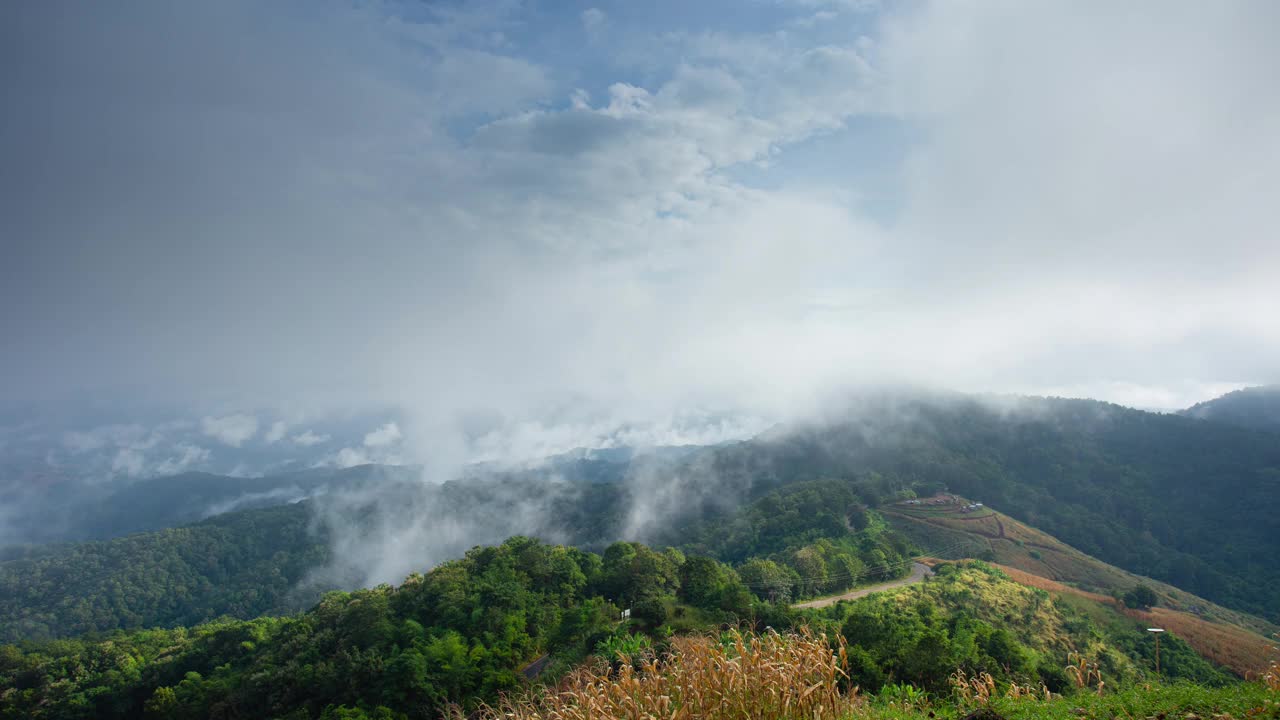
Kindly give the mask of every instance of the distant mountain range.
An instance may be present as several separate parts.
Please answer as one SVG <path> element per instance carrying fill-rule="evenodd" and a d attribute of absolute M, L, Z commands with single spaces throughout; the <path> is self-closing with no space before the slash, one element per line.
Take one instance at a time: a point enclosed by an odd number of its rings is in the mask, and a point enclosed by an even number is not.
<path fill-rule="evenodd" d="M 5 619 L 21 618 L 40 635 L 156 623 L 182 623 L 226 613 L 241 617 L 293 608 L 319 590 L 389 581 L 517 532 L 599 550 L 618 538 L 675 546 L 737 564 L 759 557 L 792 564 L 798 551 L 820 539 L 854 544 L 874 517 L 849 508 L 875 508 L 910 493 L 956 492 L 1052 535 L 1081 552 L 1241 611 L 1280 621 L 1280 443 L 1272 434 L 1175 415 L 1149 413 L 1089 400 L 886 394 L 856 399 L 840 412 L 806 424 L 778 428 L 749 441 L 702 448 L 662 448 L 644 455 L 621 449 L 573 452 L 524 467 L 474 466 L 463 478 L 440 485 L 423 483 L 416 468 L 375 465 L 247 479 L 194 474 L 137 482 L 81 508 L 72 537 L 102 538 L 149 529 L 155 532 L 98 543 L 8 549 L 0 566 L 0 593 L 10 597 Z M 184 577 L 185 599 L 172 606 L 152 604 L 148 591 L 115 596 L 103 588 L 152 583 L 156 576 Z M 906 553 L 911 541 L 890 533 L 855 552 Z M 63 608 L 114 597 L 106 605 L 70 621 Z M 180 531 L 160 529 L 212 517 Z"/>
<path fill-rule="evenodd" d="M 29 492 L 23 497 L 10 500 L 12 507 L 22 509 L 21 514 L 7 518 L 10 538 L 21 538 L 28 544 L 106 539 L 134 533 L 180 526 L 232 511 L 293 503 L 322 492 L 361 481 L 377 466 L 366 465 L 346 469 L 322 468 L 262 477 L 234 477 L 202 472 L 185 472 L 177 475 L 106 484 L 87 484 L 65 478 L 40 492 Z"/>
<path fill-rule="evenodd" d="M 204 472 L 187 472 L 174 475 L 108 483 L 86 483 L 75 478 L 50 476 L 45 483 L 35 479 L 0 496 L 13 513 L 5 518 L 11 545 L 107 539 L 124 535 L 184 525 L 232 511 L 294 503 L 320 494 L 362 486 L 373 478 L 405 484 L 423 482 L 420 467 L 366 464 L 347 468 L 321 467 L 256 477 L 237 477 Z M 498 463 L 479 463 L 464 468 L 459 481 L 501 478 L 531 480 L 555 478 L 576 483 L 617 482 L 637 457 L 646 462 L 679 459 L 703 448 L 692 446 L 646 448 L 643 452 L 630 448 L 582 449 L 516 466 Z M 0 551 L 6 545 L 0 535 Z"/>

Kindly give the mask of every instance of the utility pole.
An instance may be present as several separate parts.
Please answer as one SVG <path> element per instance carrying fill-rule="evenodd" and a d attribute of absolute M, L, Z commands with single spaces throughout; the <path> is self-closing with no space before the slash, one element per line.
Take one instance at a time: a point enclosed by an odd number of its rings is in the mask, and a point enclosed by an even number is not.
<path fill-rule="evenodd" d="M 1161 632 L 1162 633 L 1166 631 L 1161 628 L 1148 628 L 1148 632 L 1152 633 L 1155 638 L 1155 655 L 1157 675 L 1159 677 L 1161 673 L 1160 664 L 1160 645 L 1159 640 Z"/>

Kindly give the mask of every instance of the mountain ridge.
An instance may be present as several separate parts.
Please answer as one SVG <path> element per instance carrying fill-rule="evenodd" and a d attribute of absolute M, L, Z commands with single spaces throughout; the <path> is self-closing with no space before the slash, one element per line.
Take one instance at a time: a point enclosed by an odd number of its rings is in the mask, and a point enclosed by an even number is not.
<path fill-rule="evenodd" d="M 1229 424 L 1245 428 L 1268 432 L 1280 432 L 1280 385 L 1264 385 L 1243 388 L 1194 405 L 1178 412 L 1187 417 Z"/>
<path fill-rule="evenodd" d="M 817 546 L 818 538 L 841 538 L 869 521 L 856 506 L 877 507 L 906 491 L 926 495 L 945 489 L 982 499 L 1088 555 L 1272 621 L 1280 615 L 1278 502 L 1280 483 L 1280 446 L 1265 434 L 1182 417 L 1157 415 L 1088 400 L 979 398 L 957 395 L 881 395 L 822 421 L 773 429 L 750 441 L 673 452 L 673 457 L 641 462 L 614 452 L 599 466 L 589 452 L 568 455 L 565 462 L 582 470 L 565 483 L 553 464 L 427 487 L 416 481 L 412 469 L 368 466 L 347 471 L 349 492 L 322 498 L 325 507 L 306 500 L 276 515 L 244 516 L 192 527 L 196 537 L 236 518 L 277 517 L 294 535 L 276 537 L 289 554 L 337 561 L 324 528 L 386 520 L 384 513 L 398 513 L 404 523 L 420 523 L 423 514 L 470 528 L 447 551 L 459 554 L 475 542 L 499 542 L 503 536 L 493 516 L 529 523 L 516 530 L 598 549 L 617 539 L 636 539 L 676 546 L 736 564 L 758 556 L 782 563 L 768 573 L 819 562 L 844 564 L 873 549 L 898 558 L 908 552 L 888 534 L 868 545 Z M 60 566 L 72 577 L 111 583 L 111 567 L 130 565 L 108 544 L 75 549 L 39 548 L 9 551 L 1 568 L 15 584 L 41 566 Z M 357 587 L 362 569 L 357 558 L 335 569 L 330 587 Z M 157 559 L 170 555 L 152 535 L 129 540 L 128 546 Z M 209 541 L 244 562 L 264 562 L 254 549 Z M 238 614 L 297 609 L 259 600 Z M 110 630 L 111 622 L 80 623 L 81 630 Z M 222 606 L 201 605 L 217 616 Z M 183 566 L 179 573 L 205 574 Z"/>

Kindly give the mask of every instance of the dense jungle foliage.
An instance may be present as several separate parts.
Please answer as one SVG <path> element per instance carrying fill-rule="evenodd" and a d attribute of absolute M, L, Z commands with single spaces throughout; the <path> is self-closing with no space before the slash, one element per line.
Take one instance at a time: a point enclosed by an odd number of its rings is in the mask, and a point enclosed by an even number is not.
<path fill-rule="evenodd" d="M 230 513 L 194 525 L 103 541 L 42 548 L 0 564 L 0 642 L 73 636 L 88 632 L 189 625 L 224 616 L 241 619 L 300 610 L 314 602 L 327 587 L 311 581 L 308 572 L 324 564 L 331 554 L 322 526 L 311 523 L 309 504 L 305 503 Z M 723 560 L 737 567 L 750 591 L 776 602 L 805 598 L 902 574 L 909 565 L 910 546 L 863 506 L 846 482 L 795 483 L 720 519 L 693 524 L 667 540 L 684 551 Z M 576 530 L 571 535 L 583 545 L 601 550 L 608 544 L 591 540 L 606 532 L 599 525 L 623 501 L 615 484 L 592 483 L 554 503 L 556 523 Z M 495 509 L 494 492 L 454 486 L 437 512 L 468 506 Z M 507 502 L 517 502 L 520 496 L 501 491 Z"/>
<path fill-rule="evenodd" d="M 108 540 L 34 549 L 25 555 L 0 563 L 0 642 L 59 637 L 123 629 L 192 625 L 226 615 L 246 619 L 267 613 L 296 610 L 315 600 L 298 588 L 309 570 L 325 562 L 330 551 L 322 539 L 308 534 L 309 518 L 305 507 L 285 506 L 229 513 L 197 524 Z"/>
<path fill-rule="evenodd" d="M 466 702 L 520 686 L 522 668 L 554 649 L 557 663 L 576 661 L 630 627 L 649 631 L 696 614 L 700 623 L 733 622 L 758 606 L 732 570 L 705 558 L 688 559 L 674 549 L 665 553 L 623 542 L 610 546 L 602 556 L 517 536 L 496 547 L 480 547 L 423 575 L 410 576 L 401 586 L 327 594 L 312 610 L 296 616 L 210 623 L 192 628 L 119 633 L 97 641 L 67 640 L 0 648 L 0 718 L 215 717 L 319 717 L 331 706 L 390 707 L 414 717 L 433 717 L 447 702 Z M 620 608 L 632 609 L 630 623 L 620 624 Z"/>
<path fill-rule="evenodd" d="M 664 648 L 672 634 L 739 626 L 782 631 L 802 623 L 850 643 L 849 673 L 865 692 L 892 692 L 906 684 L 941 696 L 955 671 L 991 674 L 997 681 L 1041 684 L 1056 692 L 1071 692 L 1073 681 L 1063 669 L 1075 653 L 1112 688 L 1153 678 L 1150 660 L 1141 650 L 1142 628 L 1101 626 L 1042 591 L 1020 586 L 980 563 L 944 566 L 929 581 L 818 611 L 798 612 L 754 599 L 735 571 L 713 559 L 618 542 L 599 555 L 516 536 L 498 547 L 481 547 L 397 586 L 328 594 L 311 610 L 294 616 L 218 621 L 190 628 L 119 633 L 96 640 L 62 640 L 0 647 L 0 718 L 329 718 L 348 717 L 431 718 L 455 703 L 467 708 L 523 687 L 538 673 L 551 678 L 595 652 L 615 661 Z M 1230 680 L 1172 636 L 1165 639 L 1164 676 L 1216 685 Z"/>

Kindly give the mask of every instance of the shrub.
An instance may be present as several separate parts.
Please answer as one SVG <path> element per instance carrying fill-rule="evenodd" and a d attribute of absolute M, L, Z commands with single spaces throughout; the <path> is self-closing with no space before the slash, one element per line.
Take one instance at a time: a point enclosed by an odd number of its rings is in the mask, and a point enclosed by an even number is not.
<path fill-rule="evenodd" d="M 1139 584 L 1129 591 L 1123 596 L 1123 600 L 1126 606 L 1133 609 L 1146 609 L 1155 606 L 1158 602 L 1158 597 L 1152 589 L 1144 584 Z"/>

